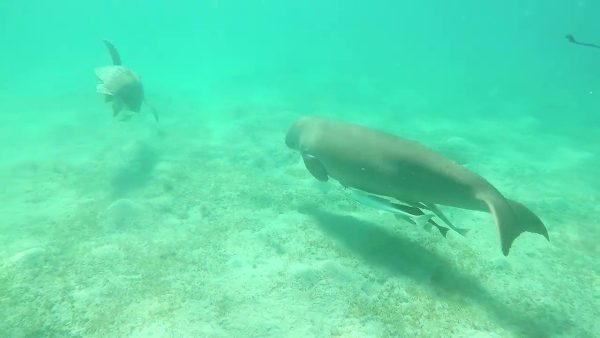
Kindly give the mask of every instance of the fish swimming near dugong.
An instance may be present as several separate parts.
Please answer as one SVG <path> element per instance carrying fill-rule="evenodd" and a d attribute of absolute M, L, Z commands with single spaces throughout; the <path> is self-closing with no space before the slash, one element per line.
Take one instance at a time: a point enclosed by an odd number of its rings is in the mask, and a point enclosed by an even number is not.
<path fill-rule="evenodd" d="M 113 44 L 106 40 L 103 41 L 112 57 L 113 65 L 97 68 L 95 71 L 97 77 L 101 82 L 97 87 L 97 92 L 105 96 L 105 101 L 112 103 L 113 116 L 117 116 L 122 110 L 128 110 L 137 113 L 141 112 L 140 111 L 144 102 L 150 109 L 156 121 L 159 120 L 157 111 L 145 101 L 143 86 L 138 75 L 128 68 L 123 67 L 120 56 Z"/>
<path fill-rule="evenodd" d="M 441 205 L 493 213 L 499 234 L 503 254 L 507 256 L 514 240 L 523 232 L 537 233 L 549 240 L 547 229 L 541 220 L 524 205 L 506 198 L 490 183 L 484 178 L 436 152 L 416 142 L 361 126 L 317 117 L 303 117 L 296 121 L 288 131 L 285 141 L 287 146 L 300 152 L 307 170 L 317 179 L 323 181 L 333 178 L 346 187 L 357 189 L 369 194 L 393 198 L 403 204 L 419 209 L 431 211 L 449 225 L 452 225 L 435 205 Z"/>
<path fill-rule="evenodd" d="M 434 215 L 425 213 L 419 208 L 401 204 L 384 197 L 373 195 L 357 189 L 351 188 L 346 188 L 350 192 L 350 196 L 356 201 L 366 206 L 379 210 L 394 214 L 397 218 L 405 220 L 413 224 L 427 228 L 433 227 L 437 228 L 441 235 L 445 237 L 449 229 L 438 224 L 432 219 Z"/>

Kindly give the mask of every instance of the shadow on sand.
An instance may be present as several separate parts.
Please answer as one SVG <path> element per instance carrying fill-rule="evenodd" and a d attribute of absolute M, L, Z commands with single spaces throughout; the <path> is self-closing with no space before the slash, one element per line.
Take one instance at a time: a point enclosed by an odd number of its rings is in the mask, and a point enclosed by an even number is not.
<path fill-rule="evenodd" d="M 393 274 L 398 274 L 417 280 L 419 284 L 433 289 L 437 292 L 444 292 L 448 295 L 458 297 L 466 301 L 475 302 L 496 322 L 506 329 L 510 330 L 518 337 L 549 337 L 557 335 L 566 336 L 592 337 L 592 335 L 577 328 L 564 317 L 548 311 L 549 309 L 537 308 L 524 310 L 500 302 L 473 276 L 461 271 L 445 258 L 429 251 L 418 244 L 378 226 L 349 216 L 337 215 L 323 210 L 313 205 L 303 205 L 299 211 L 314 218 L 321 229 L 358 255 L 371 266 L 384 268 Z"/>
<path fill-rule="evenodd" d="M 153 170 L 160 158 L 159 153 L 154 147 L 145 143 L 141 143 L 133 153 L 131 158 L 127 160 L 111 178 L 112 196 L 115 197 L 124 197 L 136 190 L 146 185 L 151 179 Z"/>

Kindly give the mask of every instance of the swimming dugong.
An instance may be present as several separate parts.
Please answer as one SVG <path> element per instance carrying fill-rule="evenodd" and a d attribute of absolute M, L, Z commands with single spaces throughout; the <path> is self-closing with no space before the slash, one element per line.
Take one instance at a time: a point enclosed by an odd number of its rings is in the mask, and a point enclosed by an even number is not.
<path fill-rule="evenodd" d="M 288 131 L 285 141 L 287 146 L 300 152 L 308 171 L 318 180 L 327 181 L 329 177 L 339 181 L 342 185 L 378 195 L 390 197 L 409 205 L 434 211 L 437 205 L 441 205 L 493 213 L 499 234 L 503 254 L 507 256 L 514 240 L 523 232 L 537 233 L 549 240 L 548 232 L 542 221 L 524 205 L 506 198 L 490 183 L 484 178 L 436 152 L 416 142 L 357 125 L 316 117 L 303 117 L 296 121 Z"/>
<path fill-rule="evenodd" d="M 124 109 L 134 112 L 139 113 L 144 102 L 150 109 L 157 123 L 159 119 L 156 109 L 145 100 L 143 86 L 141 81 L 138 75 L 130 69 L 123 66 L 120 55 L 112 43 L 107 40 L 102 40 L 110 53 L 113 65 L 100 67 L 95 70 L 96 76 L 101 82 L 97 87 L 97 92 L 105 96 L 105 102 L 112 102 L 113 116 L 116 116 Z"/>

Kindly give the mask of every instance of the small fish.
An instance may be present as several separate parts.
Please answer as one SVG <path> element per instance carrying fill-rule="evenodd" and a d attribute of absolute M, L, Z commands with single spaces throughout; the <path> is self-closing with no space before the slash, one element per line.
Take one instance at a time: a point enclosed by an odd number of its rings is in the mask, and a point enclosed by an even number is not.
<path fill-rule="evenodd" d="M 358 202 L 366 206 L 376 209 L 392 213 L 398 218 L 405 220 L 413 224 L 424 227 L 427 226 L 435 226 L 442 235 L 445 238 L 449 229 L 439 225 L 432 219 L 435 216 L 431 214 L 426 214 L 419 208 L 395 202 L 383 197 L 367 193 L 357 189 L 351 188 L 347 188 L 350 192 L 350 196 Z"/>
<path fill-rule="evenodd" d="M 573 35 L 571 34 L 569 34 L 564 37 L 571 43 L 583 46 L 595 48 L 600 48 L 600 45 L 589 43 L 577 41 Z"/>

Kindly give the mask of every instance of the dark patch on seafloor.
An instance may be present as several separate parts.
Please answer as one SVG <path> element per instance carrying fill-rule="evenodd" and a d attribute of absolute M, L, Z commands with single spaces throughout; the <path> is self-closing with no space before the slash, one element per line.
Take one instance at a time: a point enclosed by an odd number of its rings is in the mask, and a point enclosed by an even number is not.
<path fill-rule="evenodd" d="M 124 197 L 136 190 L 147 184 L 151 179 L 153 170 L 159 160 L 159 152 L 152 146 L 144 143 L 140 145 L 133 155 L 111 178 L 112 196 L 115 197 Z"/>
<path fill-rule="evenodd" d="M 338 240 L 347 248 L 362 257 L 365 263 L 377 267 L 382 267 L 391 273 L 405 276 L 419 281 L 421 285 L 430 287 L 438 291 L 444 292 L 449 296 L 455 295 L 463 299 L 469 299 L 476 302 L 502 326 L 514 332 L 515 336 L 540 337 L 549 337 L 556 333 L 557 323 L 571 335 L 582 337 L 592 337 L 592 335 L 580 328 L 576 328 L 565 316 L 559 313 L 551 314 L 550 309 L 544 308 L 521 310 L 509 306 L 496 299 L 475 277 L 459 270 L 449 261 L 445 258 L 424 248 L 417 243 L 374 224 L 348 216 L 339 215 L 325 211 L 314 205 L 303 205 L 299 211 L 314 218 L 319 226 L 328 234 Z"/>

